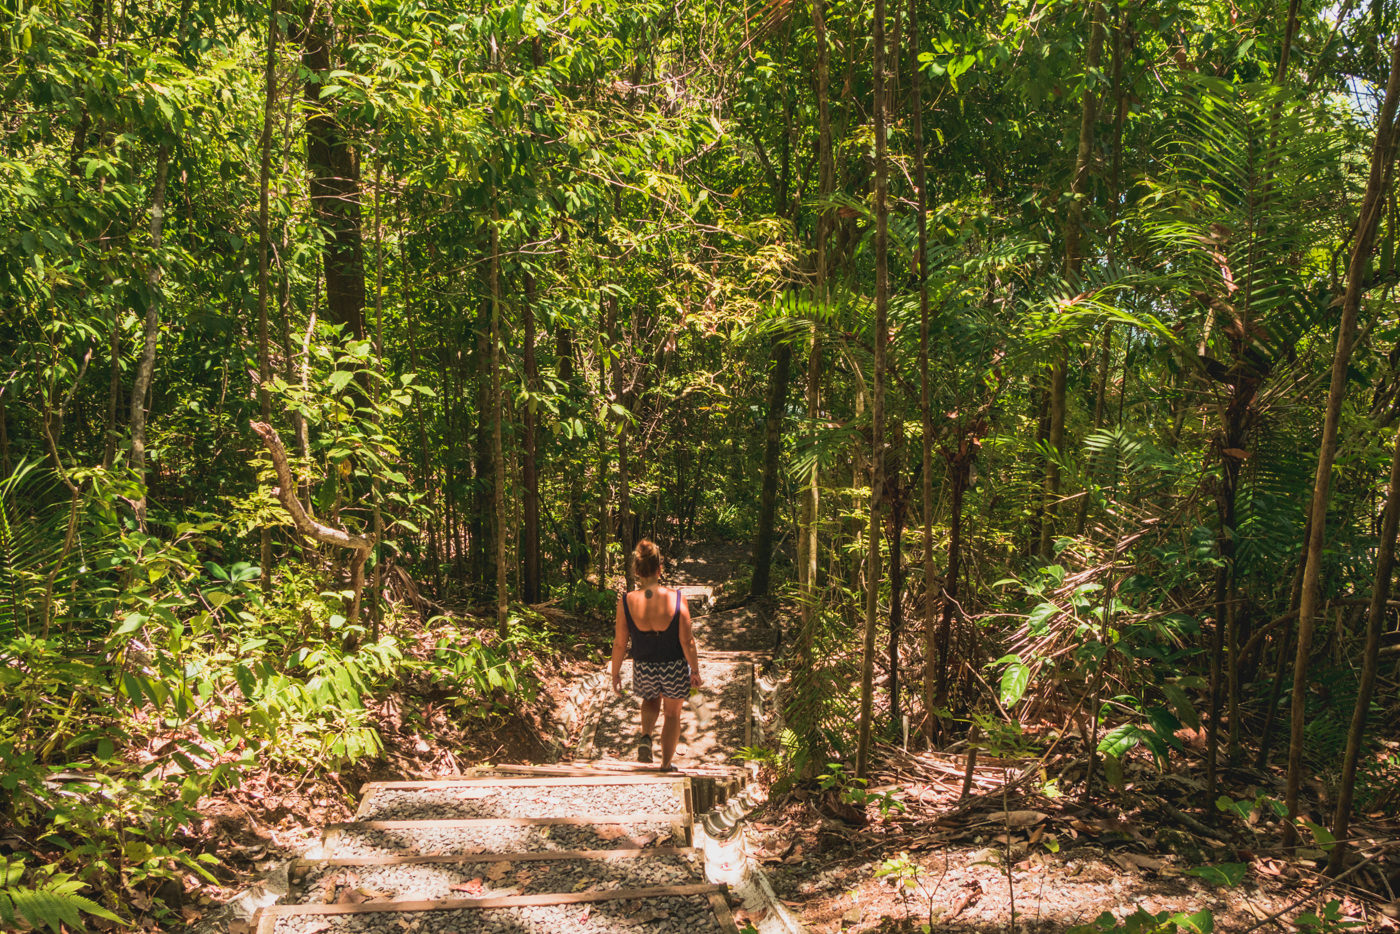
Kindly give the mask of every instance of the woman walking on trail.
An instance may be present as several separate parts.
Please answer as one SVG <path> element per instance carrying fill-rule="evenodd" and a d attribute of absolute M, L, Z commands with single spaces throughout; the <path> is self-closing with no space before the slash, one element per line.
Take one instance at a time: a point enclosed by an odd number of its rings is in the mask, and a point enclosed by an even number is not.
<path fill-rule="evenodd" d="M 611 665 L 613 691 L 621 693 L 621 666 L 631 644 L 634 692 L 641 698 L 641 734 L 638 756 L 640 763 L 653 762 L 652 732 L 659 714 L 665 711 L 661 742 L 661 771 L 674 771 L 672 760 L 679 737 L 682 705 L 690 690 L 702 684 L 689 607 L 678 589 L 659 586 L 662 556 L 657 545 L 644 538 L 636 547 L 631 558 L 638 588 L 622 596 L 617 607 Z"/>

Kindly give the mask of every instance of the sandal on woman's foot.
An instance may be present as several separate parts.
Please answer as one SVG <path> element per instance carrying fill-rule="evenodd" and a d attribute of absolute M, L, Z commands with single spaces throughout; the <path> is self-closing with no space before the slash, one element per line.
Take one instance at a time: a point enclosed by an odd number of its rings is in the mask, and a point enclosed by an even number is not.
<path fill-rule="evenodd" d="M 658 771 L 665 773 L 670 773 L 677 772 L 678 768 L 673 764 L 666 764 L 658 767 Z"/>
<path fill-rule="evenodd" d="M 638 762 L 645 764 L 649 764 L 653 762 L 653 743 L 651 735 L 647 734 L 642 736 L 639 743 L 638 754 Z"/>

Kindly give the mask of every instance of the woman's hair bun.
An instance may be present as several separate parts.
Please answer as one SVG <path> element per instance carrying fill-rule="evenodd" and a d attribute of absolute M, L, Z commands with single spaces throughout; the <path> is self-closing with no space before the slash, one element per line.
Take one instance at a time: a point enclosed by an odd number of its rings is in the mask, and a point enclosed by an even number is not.
<path fill-rule="evenodd" d="M 635 547 L 632 556 L 634 573 L 643 577 L 652 577 L 660 571 L 662 555 L 658 546 L 649 539 L 642 539 Z"/>

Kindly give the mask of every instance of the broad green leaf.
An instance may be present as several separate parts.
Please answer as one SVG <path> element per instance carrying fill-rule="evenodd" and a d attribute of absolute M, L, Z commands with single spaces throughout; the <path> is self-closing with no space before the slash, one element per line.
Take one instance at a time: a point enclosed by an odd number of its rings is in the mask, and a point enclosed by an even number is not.
<path fill-rule="evenodd" d="M 1004 671 L 999 686 L 999 699 L 1002 706 L 1008 709 L 1017 703 L 1024 695 L 1029 684 L 1030 669 L 1016 657 Z"/>
<path fill-rule="evenodd" d="M 1186 870 L 1185 874 L 1198 877 L 1211 884 L 1220 887 L 1233 887 L 1239 885 L 1243 880 L 1248 870 L 1248 865 L 1241 863 L 1225 863 L 1195 867 Z"/>

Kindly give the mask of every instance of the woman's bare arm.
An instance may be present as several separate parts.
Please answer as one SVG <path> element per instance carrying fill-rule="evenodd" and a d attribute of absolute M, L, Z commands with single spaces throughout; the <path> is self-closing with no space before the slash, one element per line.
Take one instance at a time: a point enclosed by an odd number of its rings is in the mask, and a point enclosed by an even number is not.
<path fill-rule="evenodd" d="M 621 693 L 621 666 L 626 655 L 629 638 L 628 628 L 626 623 L 622 601 L 626 599 L 624 594 L 619 600 L 615 615 L 615 634 L 611 658 L 611 674 L 613 691 Z"/>
<path fill-rule="evenodd" d="M 694 637 L 691 617 L 687 601 L 682 598 L 680 602 L 680 642 L 691 672 L 690 683 L 692 688 L 698 688 L 701 684 L 701 678 L 697 644 Z"/>

